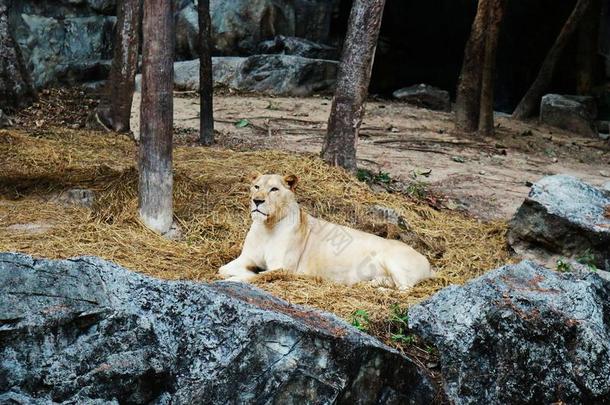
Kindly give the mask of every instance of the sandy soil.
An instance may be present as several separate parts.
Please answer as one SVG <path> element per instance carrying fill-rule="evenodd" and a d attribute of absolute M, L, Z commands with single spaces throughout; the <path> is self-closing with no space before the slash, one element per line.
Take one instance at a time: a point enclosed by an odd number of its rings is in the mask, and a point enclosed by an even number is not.
<path fill-rule="evenodd" d="M 454 133 L 451 114 L 414 108 L 398 102 L 376 101 L 368 103 L 357 154 L 361 166 L 374 172 L 385 171 L 400 182 L 425 184 L 433 191 L 449 197 L 449 207 L 461 208 L 482 219 L 509 219 L 529 192 L 529 183 L 547 175 L 561 173 L 571 174 L 598 186 L 610 180 L 610 145 L 602 140 L 582 137 L 535 123 L 521 123 L 504 116 L 497 117 L 498 132 L 493 138 L 477 138 Z M 218 144 L 237 149 L 280 149 L 302 153 L 320 153 L 331 102 L 330 97 L 288 98 L 256 96 L 220 95 L 215 98 L 214 108 Z M 179 94 L 175 99 L 175 125 L 178 142 L 193 142 L 198 134 L 199 99 L 191 95 Z M 135 134 L 139 134 L 139 94 L 135 95 L 131 129 Z M 248 126 L 241 128 L 235 126 L 241 120 L 248 120 Z"/>

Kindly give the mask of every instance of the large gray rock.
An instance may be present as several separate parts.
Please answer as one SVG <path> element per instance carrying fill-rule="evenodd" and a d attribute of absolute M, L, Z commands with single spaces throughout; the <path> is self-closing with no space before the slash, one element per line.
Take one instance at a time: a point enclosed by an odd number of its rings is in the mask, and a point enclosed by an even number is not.
<path fill-rule="evenodd" d="M 556 175 L 543 178 L 532 186 L 530 193 L 510 222 L 508 236 L 509 242 L 517 251 L 540 250 L 575 258 L 585 255 L 592 255 L 596 265 L 601 269 L 610 269 L 610 218 L 606 215 L 610 206 L 610 195 L 606 192 L 585 183 L 571 176 Z"/>
<path fill-rule="evenodd" d="M 595 121 L 597 117 L 597 108 L 595 99 L 592 97 L 550 94 L 549 94 L 542 97 L 540 112 L 540 122 L 546 124 L 587 136 L 599 137 L 595 125 Z"/>
<path fill-rule="evenodd" d="M 9 117 L 4 113 L 2 109 L 0 109 L 0 129 L 7 127 L 11 125 L 11 121 Z"/>
<path fill-rule="evenodd" d="M 64 0 L 54 1 L 20 0 L 11 3 L 9 24 L 22 51 L 35 85 L 41 87 L 55 82 L 92 81 L 104 79 L 107 72 L 105 61 L 111 58 L 114 32 L 116 0 Z M 235 56 L 251 55 L 255 52 L 259 43 L 279 35 L 296 36 L 322 43 L 329 41 L 332 15 L 339 1 L 332 0 L 211 0 L 211 14 L 213 49 L 216 54 Z M 173 0 L 176 16 L 176 50 L 178 59 L 192 59 L 198 57 L 198 28 L 197 5 L 195 0 Z"/>
<path fill-rule="evenodd" d="M 304 38 L 319 43 L 328 43 L 331 38 L 331 28 L 333 25 L 333 18 L 336 18 L 341 2 L 338 0 L 294 0 L 296 27 L 296 37 Z"/>
<path fill-rule="evenodd" d="M 334 86 L 339 62 L 325 60 L 309 59 L 296 56 L 282 55 L 255 55 L 247 58 L 239 57 L 213 57 L 213 66 L 214 86 L 224 87 L 246 92 L 256 92 L 268 94 L 290 96 L 306 96 L 318 92 L 328 91 Z M 174 75 L 175 87 L 180 90 L 199 91 L 199 59 L 190 61 L 178 62 L 174 64 Z M 141 77 L 137 77 L 138 88 Z"/>
<path fill-rule="evenodd" d="M 233 283 L 204 284 L 162 281 L 142 276 L 97 258 L 80 258 L 60 261 L 42 260 L 15 254 L 0 254 L 0 403 L 193 404 L 313 404 L 346 403 L 366 404 L 431 403 L 436 392 L 430 381 L 412 361 L 331 315 L 291 305 L 250 286 Z"/>
<path fill-rule="evenodd" d="M 393 94 L 393 97 L 401 101 L 423 108 L 441 111 L 451 111 L 451 104 L 449 92 L 424 84 L 420 84 L 396 90 Z"/>
<path fill-rule="evenodd" d="M 176 19 L 175 34 L 176 38 L 175 47 L 176 55 L 179 60 L 191 60 L 197 58 L 199 55 L 198 37 L 199 33 L 198 12 L 196 4 L 191 3 L 177 13 Z"/>
<path fill-rule="evenodd" d="M 91 9 L 97 12 L 104 14 L 114 14 L 116 7 L 116 0 L 86 0 L 86 2 Z M 75 1 L 73 0 L 70 2 L 75 3 Z"/>
<path fill-rule="evenodd" d="M 281 35 L 269 40 L 261 42 L 258 47 L 258 53 L 263 54 L 280 54 L 301 56 L 306 58 L 319 59 L 324 59 L 337 60 L 339 56 L 337 49 L 305 39 L 301 38 L 281 36 Z"/>
<path fill-rule="evenodd" d="M 336 58 L 337 53 L 335 49 L 311 41 L 328 41 L 332 15 L 335 1 L 317 0 L 278 1 L 266 0 L 247 1 L 241 0 L 217 1 L 211 0 L 212 38 L 214 52 L 224 55 L 240 55 L 258 53 L 282 53 L 319 59 Z M 176 6 L 176 53 L 179 59 L 187 60 L 199 57 L 197 44 L 199 32 L 197 6 L 192 0 L 182 0 Z M 286 51 L 261 52 L 257 50 L 260 41 L 265 42 L 276 35 L 281 38 L 286 38 L 284 47 Z M 275 48 L 282 45 L 275 44 Z M 303 38 L 294 38 L 295 35 Z"/>
<path fill-rule="evenodd" d="M 45 10 L 37 8 L 33 10 L 27 9 L 32 13 L 36 12 L 41 14 L 34 14 L 22 13 L 18 15 L 13 14 L 12 21 L 15 38 L 21 48 L 26 62 L 32 74 L 32 78 L 37 88 L 61 80 L 95 80 L 104 77 L 107 73 L 107 60 L 111 58 L 113 32 L 117 17 L 100 15 L 76 16 L 65 15 L 55 16 L 47 16 Z M 20 4 L 17 8 L 26 6 Z"/>
<path fill-rule="evenodd" d="M 439 352 L 446 393 L 451 403 L 458 404 L 531 404 L 556 403 L 578 404 L 610 403 L 610 284 L 593 273 L 560 274 L 538 266 L 531 262 L 522 262 L 495 270 L 462 286 L 449 287 L 409 310 L 409 326 L 420 336 L 435 345 Z"/>
<path fill-rule="evenodd" d="M 253 52 L 261 41 L 276 35 L 296 36 L 296 25 L 294 0 L 210 0 L 210 10 L 212 26 L 212 34 L 215 48 L 224 55 L 240 55 Z"/>

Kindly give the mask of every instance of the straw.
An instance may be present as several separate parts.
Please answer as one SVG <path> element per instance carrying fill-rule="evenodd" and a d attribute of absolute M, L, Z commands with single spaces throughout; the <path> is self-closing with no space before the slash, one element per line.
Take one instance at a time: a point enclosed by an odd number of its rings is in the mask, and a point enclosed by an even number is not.
<path fill-rule="evenodd" d="M 356 310 L 365 310 L 370 316 L 370 332 L 391 344 L 389 315 L 393 306 L 407 307 L 451 284 L 461 284 L 510 260 L 506 242 L 506 222 L 483 222 L 453 211 L 439 211 L 398 194 L 378 193 L 342 170 L 329 167 L 316 156 L 272 151 L 238 152 L 216 148 L 178 146 L 174 151 L 175 183 L 175 217 L 182 228 L 184 238 L 179 241 L 166 240 L 143 227 L 137 216 L 137 148 L 129 138 L 96 132 L 58 128 L 31 133 L 20 131 L 0 131 L 0 251 L 13 251 L 51 258 L 65 258 L 83 255 L 95 255 L 148 275 L 165 279 L 193 280 L 205 282 L 218 280 L 217 268 L 237 257 L 249 226 L 247 174 L 254 170 L 265 173 L 295 173 L 300 179 L 297 195 L 302 206 L 312 214 L 330 221 L 386 236 L 395 237 L 400 233 L 430 259 L 439 276 L 405 292 L 362 284 L 348 287 L 319 279 L 300 277 L 283 272 L 261 276 L 254 283 L 282 299 L 332 312 L 349 321 Z M 97 197 L 92 208 L 62 205 L 54 196 L 73 188 L 93 189 Z M 368 213 L 373 204 L 393 209 L 409 223 L 410 231 L 401 230 Z"/>

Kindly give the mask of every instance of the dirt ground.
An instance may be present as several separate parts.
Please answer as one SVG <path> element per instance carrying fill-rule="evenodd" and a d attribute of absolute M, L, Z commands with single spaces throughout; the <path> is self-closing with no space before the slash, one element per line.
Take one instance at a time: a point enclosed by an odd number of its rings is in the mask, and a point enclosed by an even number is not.
<path fill-rule="evenodd" d="M 428 188 L 437 194 L 450 197 L 445 206 L 455 209 L 463 209 L 481 219 L 507 219 L 511 217 L 529 191 L 529 184 L 546 175 L 564 173 L 580 177 L 596 186 L 610 180 L 610 148 L 608 143 L 599 139 L 585 138 L 560 130 L 535 123 L 521 123 L 504 116 L 497 116 L 498 133 L 492 138 L 477 138 L 455 133 L 451 114 L 415 108 L 402 103 L 380 100 L 368 103 L 358 151 L 359 164 L 375 173 L 383 172 L 403 183 Z M 274 149 L 305 153 L 320 153 L 331 103 L 330 97 L 295 98 L 233 95 L 216 95 L 214 109 L 218 142 L 223 146 L 239 150 Z M 175 97 L 175 123 L 177 138 L 186 143 L 194 141 L 198 131 L 199 100 L 194 94 L 184 93 Z M 132 128 L 135 134 L 139 133 L 139 94 L 135 95 L 133 109 Z M 241 121 L 244 128 L 235 125 Z"/>

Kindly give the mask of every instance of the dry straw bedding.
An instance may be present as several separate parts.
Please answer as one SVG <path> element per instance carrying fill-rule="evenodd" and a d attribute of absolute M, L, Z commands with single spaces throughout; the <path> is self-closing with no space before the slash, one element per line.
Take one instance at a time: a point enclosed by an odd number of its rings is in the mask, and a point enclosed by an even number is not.
<path fill-rule="evenodd" d="M 372 192 L 368 186 L 341 170 L 330 168 L 316 157 L 272 151 L 238 152 L 223 149 L 179 146 L 175 148 L 175 216 L 183 230 L 184 240 L 169 241 L 145 229 L 137 219 L 137 193 L 136 146 L 127 138 L 93 132 L 52 129 L 38 132 L 0 131 L 0 251 L 15 251 L 52 258 L 63 258 L 84 255 L 96 255 L 142 273 L 161 278 L 206 281 L 217 280 L 216 269 L 237 256 L 249 225 L 247 174 L 253 170 L 270 173 L 296 173 L 301 179 L 297 193 L 300 202 L 312 214 L 337 223 L 392 236 L 394 231 L 367 213 L 370 206 L 381 205 L 395 209 L 411 226 L 410 240 L 427 255 L 438 272 L 438 278 L 421 284 L 408 292 L 373 288 L 366 284 L 347 287 L 329 282 L 284 274 L 262 277 L 256 282 L 260 287 L 293 303 L 307 305 L 335 313 L 348 320 L 355 310 L 366 310 L 371 317 L 371 333 L 388 341 L 390 308 L 396 304 L 406 307 L 450 284 L 460 284 L 508 261 L 505 222 L 484 223 L 452 211 L 438 211 L 395 194 Z M 96 199 L 92 209 L 76 206 L 65 206 L 55 202 L 49 196 L 71 188 L 87 188 L 95 191 Z M 37 230 L 24 230 L 23 223 L 43 226 Z"/>

